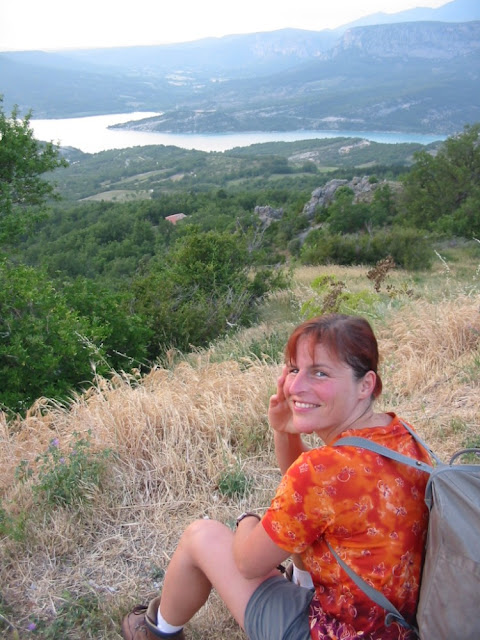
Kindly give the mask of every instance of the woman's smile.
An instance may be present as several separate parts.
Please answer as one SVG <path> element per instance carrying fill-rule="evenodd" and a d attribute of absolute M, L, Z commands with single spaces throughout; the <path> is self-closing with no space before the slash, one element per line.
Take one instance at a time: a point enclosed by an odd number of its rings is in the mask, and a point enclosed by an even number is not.
<path fill-rule="evenodd" d="M 293 400 L 293 404 L 296 409 L 313 409 L 319 407 L 319 405 L 311 403 L 302 402 Z"/>

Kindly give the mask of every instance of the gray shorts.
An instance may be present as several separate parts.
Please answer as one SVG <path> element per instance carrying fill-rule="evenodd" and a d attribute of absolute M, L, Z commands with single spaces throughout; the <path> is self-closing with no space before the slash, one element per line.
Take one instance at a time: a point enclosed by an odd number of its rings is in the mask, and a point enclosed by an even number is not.
<path fill-rule="evenodd" d="M 246 632 L 250 640 L 310 640 L 309 615 L 309 606 L 314 594 L 314 590 L 301 587 L 280 576 L 276 576 L 268 579 L 259 586 L 251 597 L 246 607 L 244 623 Z"/>

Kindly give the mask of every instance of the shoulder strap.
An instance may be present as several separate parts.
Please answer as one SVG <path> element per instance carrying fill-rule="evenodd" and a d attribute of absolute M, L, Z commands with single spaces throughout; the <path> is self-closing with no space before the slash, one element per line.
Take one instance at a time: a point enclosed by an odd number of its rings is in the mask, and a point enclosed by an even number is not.
<path fill-rule="evenodd" d="M 430 474 L 432 471 L 432 467 L 425 463 L 400 453 L 366 438 L 355 436 L 348 436 L 338 440 L 333 446 L 355 446 L 369 450 L 414 468 L 422 470 Z M 405 422 L 401 421 L 401 423 L 412 436 L 422 447 L 426 449 L 430 456 L 434 459 L 437 464 L 444 464 L 441 460 L 430 448 L 423 439 L 410 428 Z"/>
<path fill-rule="evenodd" d="M 432 470 L 431 466 L 423 462 L 400 453 L 366 438 L 354 436 L 348 436 L 341 439 L 334 443 L 334 446 L 354 446 L 372 451 L 400 463 L 403 463 L 411 467 L 422 470 L 430 474 Z"/>
<path fill-rule="evenodd" d="M 382 592 L 373 587 L 364 580 L 352 569 L 347 565 L 335 551 L 328 541 L 325 540 L 331 553 L 339 564 L 355 584 L 373 601 L 388 612 L 385 621 L 386 627 L 395 622 L 406 628 L 418 633 L 415 627 L 409 624 L 406 620 L 393 604 L 386 598 Z"/>
<path fill-rule="evenodd" d="M 373 601 L 388 612 L 384 622 L 387 626 L 394 622 L 396 622 L 402 626 L 415 632 L 418 638 L 418 631 L 414 626 L 410 625 L 402 615 L 384 594 L 370 585 L 364 580 L 340 558 L 327 540 L 326 542 L 330 551 L 339 564 L 355 584 Z M 341 439 L 334 443 L 334 446 L 355 446 L 372 451 L 393 460 L 407 465 L 413 468 L 422 470 L 431 475 L 433 469 L 430 465 L 400 453 L 366 438 L 354 436 L 348 436 Z M 402 421 L 402 424 L 406 429 L 419 444 L 426 449 L 438 464 L 442 464 L 441 460 L 428 446 L 419 435 L 414 432 L 407 424 Z"/>
<path fill-rule="evenodd" d="M 416 441 L 418 443 L 428 452 L 431 457 L 435 460 L 436 464 L 443 464 L 443 462 L 438 456 L 430 447 L 420 436 L 420 435 L 413 430 L 409 425 L 402 420 L 400 420 L 402 425 L 410 434 Z"/>

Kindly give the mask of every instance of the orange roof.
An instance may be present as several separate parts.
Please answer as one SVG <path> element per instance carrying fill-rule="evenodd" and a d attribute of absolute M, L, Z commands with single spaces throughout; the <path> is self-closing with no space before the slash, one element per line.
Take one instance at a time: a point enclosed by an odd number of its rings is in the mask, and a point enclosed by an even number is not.
<path fill-rule="evenodd" d="M 178 214 L 173 214 L 165 217 L 165 220 L 167 220 L 173 224 L 186 217 L 187 217 L 186 214 L 182 213 L 176 213 Z"/>

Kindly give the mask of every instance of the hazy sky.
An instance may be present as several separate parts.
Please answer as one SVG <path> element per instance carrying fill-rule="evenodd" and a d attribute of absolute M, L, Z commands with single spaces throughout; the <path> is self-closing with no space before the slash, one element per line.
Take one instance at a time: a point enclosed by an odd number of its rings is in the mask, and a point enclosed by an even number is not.
<path fill-rule="evenodd" d="M 316 31 L 339 26 L 375 12 L 393 13 L 418 6 L 437 7 L 447 4 L 447 0 L 236 0 L 137 0 L 83 0 L 77 3 L 66 0 L 22 0 L 18 2 L 2 2 L 0 22 L 0 50 L 55 49 L 142 45 L 181 42 L 213 36 L 274 30 L 287 27 L 307 29 Z"/>

